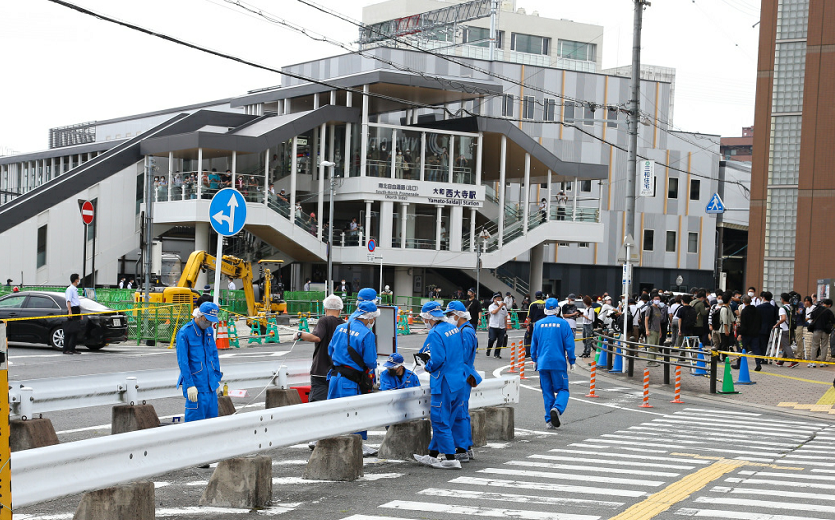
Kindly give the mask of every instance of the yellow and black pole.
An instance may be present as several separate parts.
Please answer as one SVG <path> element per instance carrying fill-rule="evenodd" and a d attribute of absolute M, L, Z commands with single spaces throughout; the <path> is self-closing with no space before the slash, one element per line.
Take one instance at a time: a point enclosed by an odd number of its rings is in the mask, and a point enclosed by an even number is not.
<path fill-rule="evenodd" d="M 9 421 L 10 411 L 8 385 L 8 347 L 6 335 L 6 322 L 0 322 L 0 387 L 2 391 L 0 395 L 0 520 L 12 520 L 10 449 L 10 426 Z"/>

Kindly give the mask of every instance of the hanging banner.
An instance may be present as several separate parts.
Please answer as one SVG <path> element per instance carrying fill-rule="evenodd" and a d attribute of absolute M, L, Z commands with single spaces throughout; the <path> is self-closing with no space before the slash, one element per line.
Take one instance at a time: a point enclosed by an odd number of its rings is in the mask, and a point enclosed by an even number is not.
<path fill-rule="evenodd" d="M 640 196 L 645 196 L 650 197 L 654 196 L 655 186 L 655 161 L 650 160 L 640 161 Z"/>

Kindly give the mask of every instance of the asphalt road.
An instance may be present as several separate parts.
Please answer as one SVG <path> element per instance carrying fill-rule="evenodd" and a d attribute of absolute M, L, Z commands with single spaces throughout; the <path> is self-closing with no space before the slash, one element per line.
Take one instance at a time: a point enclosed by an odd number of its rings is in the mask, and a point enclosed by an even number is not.
<path fill-rule="evenodd" d="M 598 380 L 599 399 L 587 399 L 588 373 L 579 371 L 571 375 L 572 398 L 559 431 L 544 430 L 544 412 L 536 374 L 529 371 L 522 387 L 521 402 L 515 406 L 516 440 L 476 448 L 476 459 L 457 471 L 436 470 L 413 463 L 365 458 L 365 477 L 352 483 L 301 480 L 310 451 L 305 444 L 268 452 L 273 459 L 273 506 L 260 512 L 198 507 L 198 502 L 213 469 L 191 468 L 155 477 L 157 518 L 222 519 L 280 516 L 296 519 L 451 519 L 469 516 L 542 520 L 633 519 L 697 517 L 754 520 L 832 519 L 835 515 L 835 455 L 831 455 L 835 429 L 827 417 L 812 418 L 687 396 L 685 405 L 672 404 L 666 391 L 653 390 L 650 409 L 639 408 L 641 394 L 632 386 Z M 70 357 L 39 347 L 11 347 L 10 379 L 19 379 L 169 367 L 176 365 L 173 351 L 162 347 L 113 346 L 103 351 Z M 110 409 L 104 407 L 49 414 L 62 442 L 109 434 Z M 311 357 L 312 344 L 300 343 L 288 354 L 290 344 L 223 352 L 221 364 L 258 361 L 279 364 L 282 359 Z M 16 520 L 70 520 L 81 496 L 74 496 L 15 511 Z M 153 402 L 164 424 L 173 427 L 170 416 L 182 414 L 183 399 L 166 399 Z M 486 358 L 482 351 L 477 358 L 477 368 L 491 375 L 507 368 L 508 359 Z M 424 336 L 402 337 L 400 345 L 406 355 L 419 346 Z M 372 431 L 368 443 L 379 444 L 384 431 Z M 237 407 L 247 404 L 248 399 L 235 399 Z M 250 409 L 264 405 L 261 397 Z M 487 335 L 478 333 L 482 347 Z"/>

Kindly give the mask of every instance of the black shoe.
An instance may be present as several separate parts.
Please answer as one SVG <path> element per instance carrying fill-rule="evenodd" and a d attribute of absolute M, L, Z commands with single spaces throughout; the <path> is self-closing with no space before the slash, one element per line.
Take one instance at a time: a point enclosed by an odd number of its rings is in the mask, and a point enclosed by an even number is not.
<path fill-rule="evenodd" d="M 741 367 L 737 364 L 738 365 L 734 365 L 733 364 L 732 369 L 737 370 L 741 369 L 739 368 Z"/>
<path fill-rule="evenodd" d="M 560 426 L 560 416 L 559 411 L 555 408 L 551 408 L 549 416 L 550 414 L 551 423 L 555 428 Z"/>
<path fill-rule="evenodd" d="M 754 371 L 758 372 L 762 370 L 762 369 L 761 365 L 757 365 L 754 370 Z"/>
<path fill-rule="evenodd" d="M 79 355 L 83 353 L 75 350 L 70 353 L 75 354 Z"/>
<path fill-rule="evenodd" d="M 491 351 L 489 350 L 486 351 L 486 356 L 489 357 L 491 353 Z"/>
<path fill-rule="evenodd" d="M 501 359 L 501 356 L 499 355 L 493 356 L 497 359 Z"/>
<path fill-rule="evenodd" d="M 71 351 L 63 351 L 62 354 L 68 355 L 72 355 L 74 353 Z"/>

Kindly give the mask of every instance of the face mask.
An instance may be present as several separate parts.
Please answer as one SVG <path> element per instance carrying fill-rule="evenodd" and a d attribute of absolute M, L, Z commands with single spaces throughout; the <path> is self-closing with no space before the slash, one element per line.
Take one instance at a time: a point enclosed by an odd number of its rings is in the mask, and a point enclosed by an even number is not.
<path fill-rule="evenodd" d="M 388 368 L 387 371 L 388 375 L 392 376 L 396 376 L 397 374 L 397 368 Z"/>
<path fill-rule="evenodd" d="M 660 300 L 655 300 L 653 301 L 655 305 L 659 305 L 660 304 Z"/>
<path fill-rule="evenodd" d="M 371 321 L 366 324 L 366 325 L 369 330 L 373 329 L 374 323 L 375 322 Z"/>
<path fill-rule="evenodd" d="M 196 320 L 195 320 L 198 326 L 203 330 L 205 330 L 210 326 L 210 322 L 206 319 L 201 317 Z"/>
<path fill-rule="evenodd" d="M 748 296 L 753 298 L 754 296 L 754 292 L 748 292 Z"/>
<path fill-rule="evenodd" d="M 723 300 L 721 299 L 717 299 L 717 304 L 721 304 L 719 305 L 723 304 Z"/>

